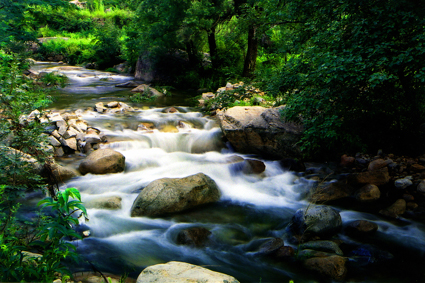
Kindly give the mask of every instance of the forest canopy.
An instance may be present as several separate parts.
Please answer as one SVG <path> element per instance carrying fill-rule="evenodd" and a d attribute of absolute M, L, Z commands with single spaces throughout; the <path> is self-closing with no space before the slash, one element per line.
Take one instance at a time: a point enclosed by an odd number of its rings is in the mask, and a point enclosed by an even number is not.
<path fill-rule="evenodd" d="M 407 0 L 397 1 L 355 0 L 351 1 L 333 0 L 328 1 L 270 0 L 185 0 L 143 1 L 89 0 L 81 7 L 64 0 L 48 1 L 40 0 L 20 1 L 0 0 L 1 33 L 5 35 L 1 40 L 2 48 L 10 50 L 23 43 L 46 37 L 67 37 L 66 41 L 47 42 L 41 45 L 35 57 L 42 60 L 54 54 L 63 54 L 66 61 L 71 64 L 94 63 L 97 68 L 110 69 L 120 62 L 126 62 L 133 71 L 138 60 L 149 62 L 150 68 L 168 71 L 165 81 L 179 88 L 205 88 L 213 91 L 228 81 L 244 81 L 256 83 L 279 103 L 286 105 L 283 115 L 304 124 L 305 132 L 301 145 L 306 155 L 314 156 L 334 153 L 364 151 L 382 148 L 388 151 L 402 151 L 418 147 L 422 141 L 424 117 L 423 109 L 425 40 L 425 8 L 419 1 Z"/>

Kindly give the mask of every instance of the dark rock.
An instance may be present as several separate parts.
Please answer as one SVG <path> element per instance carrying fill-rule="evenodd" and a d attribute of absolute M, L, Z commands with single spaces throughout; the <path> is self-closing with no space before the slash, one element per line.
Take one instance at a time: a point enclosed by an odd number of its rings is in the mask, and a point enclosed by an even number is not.
<path fill-rule="evenodd" d="M 369 202 L 377 200 L 380 198 L 380 191 L 378 187 L 374 185 L 370 184 L 368 184 L 359 189 L 355 194 L 356 199 L 361 202 Z"/>
<path fill-rule="evenodd" d="M 348 197 L 352 194 L 353 190 L 353 188 L 348 184 L 346 180 L 341 180 L 343 181 L 339 181 L 330 183 L 323 187 L 317 187 L 313 193 L 310 198 L 310 201 L 314 203 L 323 203 Z"/>
<path fill-rule="evenodd" d="M 345 154 L 341 156 L 341 160 L 340 165 L 344 167 L 349 167 L 353 166 L 355 162 L 355 158 L 351 156 L 348 156 Z"/>
<path fill-rule="evenodd" d="M 393 218 L 398 218 L 398 216 L 404 214 L 406 211 L 406 201 L 403 199 L 399 199 L 389 207 L 378 212 L 381 214 L 388 217 Z"/>
<path fill-rule="evenodd" d="M 340 214 L 334 209 L 328 206 L 320 205 L 316 206 L 312 206 L 305 209 L 299 209 L 294 215 L 291 222 L 287 227 L 287 231 L 295 235 L 303 235 L 304 237 L 319 236 L 329 236 L 334 234 L 340 231 L 342 227 L 342 222 Z"/>
<path fill-rule="evenodd" d="M 334 254 L 342 256 L 343 254 L 342 250 L 339 247 L 335 242 L 329 241 L 310 241 L 300 245 L 299 249 L 305 250 L 303 249 L 310 249 L 318 251 L 321 251 L 329 253 L 334 253 Z"/>
<path fill-rule="evenodd" d="M 300 172 L 304 172 L 306 169 L 305 164 L 301 161 L 297 159 L 287 158 L 286 158 L 279 161 L 280 166 L 284 169 L 290 171 Z"/>
<path fill-rule="evenodd" d="M 368 170 L 369 171 L 375 171 L 383 168 L 388 166 L 388 165 L 392 163 L 392 160 L 377 159 L 369 163 Z"/>
<path fill-rule="evenodd" d="M 291 258 L 295 256 L 295 249 L 290 246 L 281 246 L 277 251 L 275 255 L 276 258 L 283 259 Z"/>
<path fill-rule="evenodd" d="M 177 236 L 177 244 L 184 245 L 186 245 L 196 247 L 200 247 L 204 246 L 208 242 L 208 238 L 211 234 L 211 233 L 208 229 L 201 227 L 195 227 L 191 228 L 185 229 L 179 232 Z"/>
<path fill-rule="evenodd" d="M 333 255 L 335 256 L 323 257 L 315 257 L 305 260 L 303 264 L 307 269 L 317 272 L 322 276 L 336 280 L 342 280 L 345 278 L 347 271 L 346 265 L 347 259 L 341 256 Z"/>
<path fill-rule="evenodd" d="M 265 255 L 271 255 L 276 253 L 280 248 L 284 246 L 284 241 L 280 238 L 275 238 L 266 242 L 259 247 L 259 253 Z"/>
<path fill-rule="evenodd" d="M 387 167 L 376 170 L 358 173 L 351 174 L 350 177 L 350 181 L 354 183 L 363 184 L 372 184 L 378 186 L 386 184 L 389 182 L 390 178 Z"/>
<path fill-rule="evenodd" d="M 376 223 L 364 220 L 355 220 L 357 221 L 350 222 L 346 228 L 345 227 L 345 232 L 350 236 L 359 237 L 368 236 L 374 233 L 378 230 L 378 226 Z"/>

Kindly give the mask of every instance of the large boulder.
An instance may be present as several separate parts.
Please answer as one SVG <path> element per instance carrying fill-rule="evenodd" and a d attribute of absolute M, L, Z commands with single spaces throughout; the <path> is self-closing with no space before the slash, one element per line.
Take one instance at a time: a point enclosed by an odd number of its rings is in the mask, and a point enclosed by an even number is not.
<path fill-rule="evenodd" d="M 148 184 L 140 193 L 134 202 L 131 211 L 131 216 L 154 216 L 178 212 L 201 205 L 218 201 L 220 197 L 220 192 L 214 180 L 202 173 L 198 173 L 184 178 L 164 178 L 156 180 Z"/>
<path fill-rule="evenodd" d="M 305 237 L 312 236 L 330 236 L 340 231 L 342 227 L 342 220 L 339 212 L 332 208 L 328 206 L 323 205 L 311 206 L 305 209 L 301 209 L 297 210 L 293 217 L 291 222 L 288 226 L 287 231 L 295 235 L 301 235 Z"/>
<path fill-rule="evenodd" d="M 101 174 L 116 173 L 124 171 L 125 165 L 125 157 L 120 153 L 114 150 L 110 149 L 101 149 L 94 151 L 80 163 L 79 167 L 79 171 L 83 174 L 91 173 L 94 174 Z"/>
<path fill-rule="evenodd" d="M 296 157 L 300 156 L 300 151 L 297 145 L 303 129 L 301 125 L 291 122 L 287 122 L 281 115 L 282 107 L 272 108 L 264 108 L 259 106 L 245 107 L 237 106 L 217 113 L 220 126 L 224 134 L 236 151 L 244 153 L 252 153 L 275 159 L 279 159 L 289 157 Z"/>
<path fill-rule="evenodd" d="M 212 271 L 208 269 L 198 266 L 182 262 L 177 262 L 173 261 L 165 264 L 159 264 L 148 267 L 141 272 L 137 279 L 137 283 L 166 283 L 170 282 L 177 283 L 186 283 L 190 282 L 197 283 L 236 283 L 240 282 L 233 277 L 222 273 Z"/>

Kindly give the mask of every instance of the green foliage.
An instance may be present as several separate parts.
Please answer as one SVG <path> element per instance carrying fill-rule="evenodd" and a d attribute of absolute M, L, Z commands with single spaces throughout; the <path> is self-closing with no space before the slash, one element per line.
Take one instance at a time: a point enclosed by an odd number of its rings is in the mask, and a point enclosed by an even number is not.
<path fill-rule="evenodd" d="M 65 76 L 64 75 L 52 72 L 50 72 L 41 77 L 41 82 L 42 82 L 47 86 L 59 86 L 63 88 L 68 80 L 69 79 Z"/>
<path fill-rule="evenodd" d="M 412 141 L 422 142 L 420 126 L 424 121 L 424 94 L 425 70 L 422 63 L 425 59 L 425 7 L 414 1 L 328 1 L 315 0 L 313 1 L 292 1 L 292 12 L 303 23 L 304 31 L 300 33 L 297 41 L 302 48 L 298 49 L 299 55 L 290 58 L 282 70 L 269 80 L 275 94 L 284 94 L 288 97 L 285 116 L 300 121 L 305 125 L 305 133 L 302 142 L 303 149 L 310 155 L 321 155 L 338 154 L 343 151 L 374 150 L 381 148 L 388 151 L 406 150 L 406 140 L 412 148 Z"/>
<path fill-rule="evenodd" d="M 0 218 L 1 222 L 0 239 L 0 279 L 2 282 L 23 281 L 51 282 L 57 278 L 57 273 L 61 274 L 63 280 L 72 276 L 68 268 L 64 265 L 63 260 L 77 260 L 78 256 L 75 252 L 75 246 L 65 240 L 68 238 L 74 238 L 81 239 L 81 236 L 74 231 L 71 226 L 78 224 L 78 219 L 71 216 L 74 212 L 81 210 L 84 216 L 87 216 L 85 208 L 82 204 L 78 190 L 71 188 L 57 194 L 57 200 L 48 198 L 38 203 L 40 206 L 52 208 L 52 212 L 57 216 L 45 215 L 41 215 L 39 219 L 34 223 L 25 223 L 25 225 L 33 225 L 32 235 L 31 238 L 27 234 L 23 235 L 19 232 L 22 228 L 23 224 L 18 222 L 16 216 L 19 205 L 16 205 L 16 199 L 4 198 L 10 196 L 5 190 L 5 184 L 0 187 Z M 42 248 L 42 256 L 38 257 L 27 256 L 25 251 L 35 247 Z M 78 199 L 70 201 L 70 197 Z"/>
<path fill-rule="evenodd" d="M 88 37 L 73 38 L 61 39 L 62 38 L 51 40 L 45 41 L 41 47 L 40 46 L 39 53 L 45 58 L 57 54 L 61 54 L 65 56 L 67 62 L 71 64 L 81 64 L 87 62 L 91 62 L 95 61 L 96 55 L 96 51 L 94 48 L 95 36 L 90 36 Z"/>
<path fill-rule="evenodd" d="M 145 87 L 145 90 L 142 92 L 137 92 L 130 96 L 129 99 L 130 101 L 135 103 L 150 102 L 154 101 L 156 98 L 156 97 L 151 95 L 151 90 L 150 92 L 149 87 Z"/>
<path fill-rule="evenodd" d="M 33 112 L 33 117 L 27 116 L 32 111 L 46 106 L 49 101 L 44 93 L 38 90 L 31 80 L 22 75 L 22 71 L 28 68 L 27 61 L 20 58 L 14 54 L 8 54 L 0 49 L 0 116 L 0 165 L 2 169 L 0 173 L 0 282 L 6 282 L 27 281 L 50 282 L 54 280 L 58 272 L 64 275 L 63 279 L 70 277 L 70 273 L 62 260 L 76 259 L 75 247 L 65 240 L 70 237 L 81 238 L 73 230 L 71 226 L 78 223 L 77 219 L 72 216 L 80 209 L 85 217 L 87 212 L 82 205 L 79 193 L 76 189 L 67 189 L 63 192 L 57 194 L 57 199 L 49 198 L 39 203 L 45 207 L 50 207 L 52 214 L 45 215 L 41 214 L 38 218 L 27 220 L 18 219 L 19 199 L 29 190 L 46 189 L 45 180 L 40 177 L 42 166 L 48 160 L 48 152 L 43 144 L 45 140 L 42 134 L 43 128 L 37 118 L 37 113 Z M 30 258 L 24 251 L 41 251 L 42 256 Z"/>
<path fill-rule="evenodd" d="M 121 53 L 120 47 L 120 43 L 119 39 L 121 34 L 119 29 L 111 22 L 108 21 L 103 24 L 105 25 L 98 26 L 95 34 L 96 38 L 94 49 L 95 53 L 94 57 L 100 69 L 106 69 L 107 67 L 111 67 L 121 62 L 122 62 L 119 57 Z"/>

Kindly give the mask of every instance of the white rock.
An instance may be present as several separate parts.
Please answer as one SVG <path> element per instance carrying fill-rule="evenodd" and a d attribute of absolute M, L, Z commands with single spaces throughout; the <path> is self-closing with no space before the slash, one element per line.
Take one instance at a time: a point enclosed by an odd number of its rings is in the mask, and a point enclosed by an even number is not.
<path fill-rule="evenodd" d="M 234 277 L 198 266 L 182 262 L 177 262 L 173 261 L 165 264 L 159 264 L 147 267 L 137 278 L 137 283 L 167 283 L 171 282 L 176 283 L 186 283 L 190 282 L 197 283 L 240 283 Z"/>
<path fill-rule="evenodd" d="M 58 131 L 59 135 L 63 136 L 66 132 L 67 130 L 67 126 L 65 125 L 63 126 L 61 126 Z"/>
<path fill-rule="evenodd" d="M 57 146 L 61 146 L 61 143 L 57 140 L 59 139 L 57 139 L 53 136 L 49 136 L 49 140 L 51 145 L 57 147 Z"/>
<path fill-rule="evenodd" d="M 413 184 L 411 180 L 407 178 L 403 178 L 405 179 L 399 179 L 394 182 L 395 187 L 399 189 L 404 189 Z"/>

